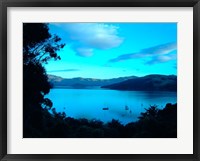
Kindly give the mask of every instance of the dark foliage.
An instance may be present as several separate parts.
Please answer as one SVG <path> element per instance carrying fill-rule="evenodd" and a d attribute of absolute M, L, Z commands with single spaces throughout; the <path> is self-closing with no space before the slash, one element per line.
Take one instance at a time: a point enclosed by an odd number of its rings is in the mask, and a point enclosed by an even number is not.
<path fill-rule="evenodd" d="M 36 23 L 24 23 L 23 26 L 23 125 L 24 137 L 30 136 L 38 137 L 42 137 L 43 132 L 49 127 L 50 122 L 46 126 L 44 119 L 51 118 L 51 114 L 46 111 L 50 110 L 53 105 L 50 99 L 44 98 L 45 94 L 49 93 L 51 86 L 49 82 L 48 83 L 48 78 L 45 69 L 42 65 L 42 63 L 45 63 L 52 58 L 56 60 L 60 57 L 55 53 L 65 46 L 59 43 L 60 39 L 57 35 L 52 36 L 49 32 L 48 24 Z"/>
<path fill-rule="evenodd" d="M 132 123 L 125 126 L 129 127 L 129 131 L 131 127 L 135 129 L 135 132 L 131 134 L 131 131 L 130 134 L 132 137 L 157 138 L 172 138 L 177 137 L 177 104 L 173 105 L 171 104 L 167 104 L 165 108 L 161 110 L 160 110 L 155 106 L 150 106 L 150 108 L 145 110 L 147 111 L 141 114 L 138 121 L 134 124 L 133 125 Z"/>
<path fill-rule="evenodd" d="M 23 48 L 25 51 L 29 51 L 31 49 L 36 47 L 34 46 L 38 46 L 37 45 L 42 43 L 51 37 L 50 32 L 49 34 L 49 29 L 47 25 L 40 23 L 24 23 L 23 26 Z"/>
<path fill-rule="evenodd" d="M 152 106 L 145 111 L 147 112 L 142 113 L 138 121 L 126 124 L 127 125 L 122 125 L 119 121 L 114 119 L 110 122 L 106 123 L 106 124 L 98 120 L 76 119 L 67 117 L 61 113 L 57 113 L 54 108 L 52 114 L 50 114 L 48 110 L 42 109 L 41 110 L 43 120 L 40 120 L 40 128 L 38 125 L 38 129 L 32 127 L 31 130 L 25 132 L 25 137 L 32 138 L 75 138 L 177 138 L 177 104 L 171 105 L 173 104 L 167 104 L 165 108 L 161 110 L 156 107 L 157 106 Z"/>
<path fill-rule="evenodd" d="M 26 64 L 27 64 L 31 62 L 42 63 L 46 63 L 51 59 L 58 60 L 62 58 L 56 53 L 66 45 L 61 43 L 60 44 L 61 38 L 56 35 L 54 35 L 52 36 L 49 32 L 48 24 L 40 23 L 24 23 L 23 26 L 23 63 Z"/>

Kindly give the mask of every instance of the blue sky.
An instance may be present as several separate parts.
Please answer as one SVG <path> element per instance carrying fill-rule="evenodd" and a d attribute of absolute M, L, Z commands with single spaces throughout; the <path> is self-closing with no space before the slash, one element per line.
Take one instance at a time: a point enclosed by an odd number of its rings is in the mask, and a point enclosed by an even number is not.
<path fill-rule="evenodd" d="M 48 74 L 56 75 L 65 78 L 83 77 L 86 78 L 97 78 L 106 79 L 127 76 L 142 76 L 150 74 L 164 74 L 166 75 L 177 74 L 177 23 L 50 23 L 49 26 L 51 34 L 56 34 L 63 39 L 61 40 L 67 45 L 58 53 L 61 57 L 61 60 L 55 61 L 51 60 L 45 67 Z"/>

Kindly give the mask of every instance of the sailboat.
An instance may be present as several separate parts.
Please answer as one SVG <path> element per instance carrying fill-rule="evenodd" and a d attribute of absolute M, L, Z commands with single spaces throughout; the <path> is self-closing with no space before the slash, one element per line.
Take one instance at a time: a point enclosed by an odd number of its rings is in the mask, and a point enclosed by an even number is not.
<path fill-rule="evenodd" d="M 126 104 L 125 106 L 125 110 L 129 110 L 129 108 Z"/>

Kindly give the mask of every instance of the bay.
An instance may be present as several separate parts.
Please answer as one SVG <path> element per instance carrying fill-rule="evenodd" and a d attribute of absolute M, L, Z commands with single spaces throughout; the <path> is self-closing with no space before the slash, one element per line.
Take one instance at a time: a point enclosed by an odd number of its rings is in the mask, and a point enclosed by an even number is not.
<path fill-rule="evenodd" d="M 137 120 L 140 113 L 145 111 L 145 108 L 149 108 L 151 104 L 152 105 L 156 105 L 160 109 L 164 108 L 167 103 L 177 103 L 177 92 L 155 91 L 122 91 L 116 90 L 94 89 L 73 89 L 55 88 L 50 90 L 50 93 L 46 97 L 52 100 L 53 106 L 57 112 L 66 112 L 67 117 L 71 117 L 79 119 L 82 118 L 100 120 L 106 123 L 114 119 L 119 120 L 121 124 L 126 124 L 130 122 L 133 122 Z"/>

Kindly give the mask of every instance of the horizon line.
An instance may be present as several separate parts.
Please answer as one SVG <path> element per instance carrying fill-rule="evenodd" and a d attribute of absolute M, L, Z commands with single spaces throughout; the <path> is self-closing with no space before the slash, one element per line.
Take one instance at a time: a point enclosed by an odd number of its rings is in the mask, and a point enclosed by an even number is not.
<path fill-rule="evenodd" d="M 107 78 L 101 78 L 87 77 L 72 77 L 68 78 L 56 75 L 46 73 L 48 74 L 46 75 L 50 75 L 63 78 L 64 79 L 72 79 L 77 78 L 92 79 L 99 79 L 103 80 L 114 79 L 128 77 L 138 77 L 138 78 L 147 76 L 151 75 L 155 75 L 170 76 L 176 76 L 177 78 L 177 74 L 149 74 L 141 76 L 132 75 L 119 77 Z"/>

